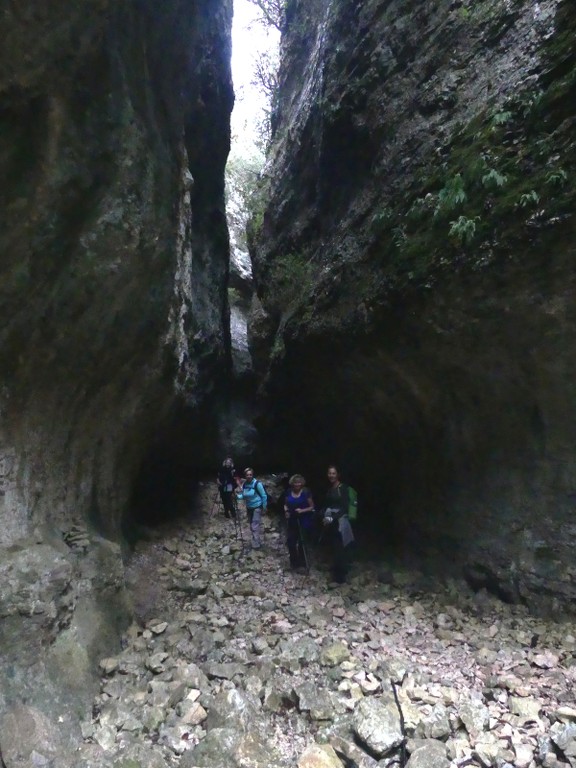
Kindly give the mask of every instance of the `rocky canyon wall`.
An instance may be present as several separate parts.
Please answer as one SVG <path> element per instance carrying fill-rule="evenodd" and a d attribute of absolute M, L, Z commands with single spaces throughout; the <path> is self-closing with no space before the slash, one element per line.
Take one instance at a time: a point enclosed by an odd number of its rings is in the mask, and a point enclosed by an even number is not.
<path fill-rule="evenodd" d="M 0 351 L 2 362 L 2 540 L 25 534 L 35 522 L 70 514 L 89 519 L 104 532 L 117 532 L 119 511 L 125 505 L 131 477 L 149 437 L 178 394 L 194 404 L 207 393 L 213 372 L 224 368 L 223 340 L 227 338 L 224 288 L 227 265 L 227 239 L 222 205 L 222 172 L 229 145 L 227 121 L 232 99 L 228 68 L 230 4 L 213 2 L 152 4 L 95 2 L 84 4 L 61 2 L 46 9 L 33 2 L 5 12 L 2 25 L 3 50 L 0 73 L 2 133 L 2 320 Z"/>
<path fill-rule="evenodd" d="M 0 19 L 0 251 L 0 532 L 2 583 L 0 590 L 1 710 L 35 690 L 38 706 L 54 707 L 62 684 L 84 696 L 97 660 L 118 638 L 118 627 L 128 620 L 119 547 L 116 543 L 138 470 L 156 435 L 168 428 L 173 414 L 205 405 L 229 367 L 229 329 L 227 303 L 228 243 L 223 200 L 223 171 L 229 147 L 229 116 L 233 99 L 229 67 L 232 0 L 139 0 L 30 2 L 6 3 Z"/>
<path fill-rule="evenodd" d="M 320 473 L 329 461 L 340 462 L 364 500 L 363 526 L 397 549 L 434 550 L 442 560 L 464 567 L 472 583 L 540 609 L 573 609 L 576 604 L 574 561 L 575 401 L 574 233 L 576 60 L 572 44 L 576 27 L 574 7 L 567 1 L 451 2 L 291 0 L 287 5 L 275 135 L 261 192 L 262 206 L 251 221 L 251 244 L 258 295 L 251 322 L 252 351 L 258 376 L 270 401 L 261 425 L 278 457 L 302 471 Z"/>

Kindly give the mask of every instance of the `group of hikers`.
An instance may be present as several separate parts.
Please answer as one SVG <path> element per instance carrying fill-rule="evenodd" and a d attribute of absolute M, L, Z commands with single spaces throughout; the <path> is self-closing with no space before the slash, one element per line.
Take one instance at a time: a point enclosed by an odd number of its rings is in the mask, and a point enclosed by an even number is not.
<path fill-rule="evenodd" d="M 332 578 L 339 583 L 344 583 L 349 567 L 351 546 L 354 541 L 354 535 L 350 521 L 349 512 L 352 499 L 352 489 L 341 481 L 338 468 L 332 464 L 327 470 L 328 487 L 321 507 L 317 509 L 311 492 L 306 486 L 306 480 L 300 473 L 289 477 L 288 486 L 279 501 L 286 521 L 286 541 L 292 570 L 309 569 L 307 545 L 320 539 L 328 542 L 332 552 Z M 244 469 L 243 476 L 235 470 L 233 460 L 228 457 L 223 462 L 217 478 L 217 482 L 225 516 L 238 524 L 238 502 L 244 500 L 249 522 L 252 548 L 258 550 L 262 545 L 262 516 L 267 512 L 268 496 L 262 482 L 256 478 L 251 467 Z"/>

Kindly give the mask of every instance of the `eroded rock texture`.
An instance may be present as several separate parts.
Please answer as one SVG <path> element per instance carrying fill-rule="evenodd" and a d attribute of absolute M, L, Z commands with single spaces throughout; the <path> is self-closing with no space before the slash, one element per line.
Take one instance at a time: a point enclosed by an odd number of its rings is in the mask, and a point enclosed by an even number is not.
<path fill-rule="evenodd" d="M 149 440 L 178 395 L 194 405 L 208 392 L 214 372 L 224 368 L 223 340 L 227 338 L 224 289 L 227 266 L 227 243 L 222 198 L 222 172 L 228 148 L 227 118 L 232 100 L 228 67 L 230 2 L 109 3 L 95 0 L 89 3 L 19 4 L 7 7 L 0 32 L 4 42 L 0 63 L 2 196 L 2 329 L 0 339 L 2 386 L 1 455 L 3 542 L 25 534 L 37 520 L 54 520 L 73 511 L 108 532 L 116 532 L 134 471 Z"/>
<path fill-rule="evenodd" d="M 232 92 L 229 72 L 231 0 L 209 0 L 39 2 L 5 2 L 0 19 L 0 252 L 0 539 L 3 576 L 0 588 L 1 654 L 0 709 L 36 685 L 37 706 L 58 707 L 57 686 L 86 695 L 94 663 L 106 645 L 118 642 L 120 624 L 127 622 L 120 548 L 108 540 L 117 538 L 139 466 L 157 436 L 169 430 L 173 414 L 206 405 L 227 368 L 228 328 L 226 289 L 228 246 L 223 199 L 223 170 L 228 150 Z M 95 557 L 85 558 L 73 525 L 80 522 L 96 540 Z M 188 450 L 199 450 L 192 439 Z"/>
<path fill-rule="evenodd" d="M 574 605 L 574 358 L 574 209 L 576 61 L 572 47 L 576 18 L 570 2 L 415 2 L 292 0 L 288 3 L 276 131 L 264 197 L 268 204 L 252 221 L 252 247 L 259 300 L 251 327 L 255 363 L 270 396 L 269 442 L 284 459 L 298 455 L 305 471 L 339 461 L 363 496 L 365 525 L 383 530 L 382 541 L 427 546 L 439 543 L 442 560 L 463 563 L 474 585 L 492 587 L 507 599 L 554 607 Z"/>

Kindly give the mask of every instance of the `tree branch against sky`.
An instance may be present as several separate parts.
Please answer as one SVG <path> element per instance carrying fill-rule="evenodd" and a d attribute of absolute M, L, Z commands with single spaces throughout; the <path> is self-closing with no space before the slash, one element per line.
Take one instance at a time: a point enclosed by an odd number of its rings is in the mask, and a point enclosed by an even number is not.
<path fill-rule="evenodd" d="M 247 0 L 259 10 L 259 21 L 265 26 L 272 26 L 281 33 L 284 21 L 285 5 L 285 0 Z"/>
<path fill-rule="evenodd" d="M 270 118 L 276 102 L 278 60 L 280 13 L 284 14 L 284 0 L 235 0 L 234 5 L 232 60 L 233 81 L 236 94 L 236 101 L 232 117 L 233 142 L 237 142 L 249 151 L 248 145 L 256 146 L 259 152 L 264 153 L 270 138 Z M 270 23 L 264 14 L 265 9 L 269 18 L 277 23 Z"/>
<path fill-rule="evenodd" d="M 279 63 L 277 50 L 263 50 L 255 57 L 252 83 L 257 89 L 261 91 L 269 105 L 273 108 L 276 99 L 278 87 L 278 69 Z"/>

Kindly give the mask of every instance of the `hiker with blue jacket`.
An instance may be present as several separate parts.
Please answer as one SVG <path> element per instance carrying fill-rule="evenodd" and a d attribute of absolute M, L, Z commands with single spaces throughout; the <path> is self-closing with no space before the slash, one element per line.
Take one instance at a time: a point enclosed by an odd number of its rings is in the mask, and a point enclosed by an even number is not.
<path fill-rule="evenodd" d="M 333 556 L 333 576 L 335 581 L 339 583 L 345 582 L 349 567 L 350 547 L 355 540 L 348 514 L 350 500 L 348 487 L 341 482 L 339 472 L 336 466 L 330 465 L 327 471 L 329 487 L 325 497 L 325 505 L 323 513 L 323 524 L 327 533 Z"/>
<path fill-rule="evenodd" d="M 244 481 L 237 477 L 237 486 L 236 495 L 237 499 L 243 499 L 246 504 L 247 513 L 250 525 L 253 549 L 260 549 L 262 545 L 262 515 L 266 512 L 267 506 L 267 495 L 262 482 L 256 479 L 252 468 L 246 468 L 244 472 Z"/>

